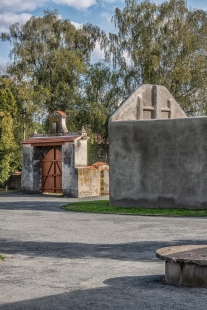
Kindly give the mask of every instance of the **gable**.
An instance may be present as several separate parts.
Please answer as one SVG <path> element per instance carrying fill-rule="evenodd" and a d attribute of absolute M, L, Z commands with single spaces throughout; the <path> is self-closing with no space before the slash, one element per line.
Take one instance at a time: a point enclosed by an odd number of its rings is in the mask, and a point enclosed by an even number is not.
<path fill-rule="evenodd" d="M 186 115 L 179 105 L 167 89 L 163 86 L 153 85 L 148 84 L 144 84 L 138 88 L 125 100 L 111 117 L 109 122 L 125 120 L 162 119 L 186 118 Z"/>

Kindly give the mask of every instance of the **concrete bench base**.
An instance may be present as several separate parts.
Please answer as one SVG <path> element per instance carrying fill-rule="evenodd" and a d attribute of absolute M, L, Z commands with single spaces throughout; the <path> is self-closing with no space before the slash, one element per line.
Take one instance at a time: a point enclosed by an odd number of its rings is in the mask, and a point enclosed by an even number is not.
<path fill-rule="evenodd" d="M 207 287 L 207 245 L 188 245 L 186 246 L 174 246 L 170 247 L 162 248 L 156 251 L 156 256 L 161 259 L 165 261 L 165 283 L 179 286 L 200 287 Z"/>

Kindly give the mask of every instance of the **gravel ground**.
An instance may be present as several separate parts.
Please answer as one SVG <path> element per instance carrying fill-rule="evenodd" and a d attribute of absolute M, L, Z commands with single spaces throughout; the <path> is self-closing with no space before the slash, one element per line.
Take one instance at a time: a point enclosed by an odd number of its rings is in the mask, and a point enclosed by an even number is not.
<path fill-rule="evenodd" d="M 66 203 L 81 200 L 60 197 L 41 195 L 23 195 L 19 193 L 0 194 L 0 252 L 6 259 L 0 262 L 0 309 L 8 310 L 17 309 L 34 310 L 85 309 L 122 309 L 126 310 L 135 309 L 163 309 L 184 310 L 207 309 L 207 289 L 178 287 L 167 285 L 163 282 L 164 272 L 164 262 L 157 259 L 154 253 L 158 248 L 171 245 L 192 244 L 206 244 L 206 218 L 200 218 L 158 217 L 78 213 L 61 210 L 60 207 Z"/>

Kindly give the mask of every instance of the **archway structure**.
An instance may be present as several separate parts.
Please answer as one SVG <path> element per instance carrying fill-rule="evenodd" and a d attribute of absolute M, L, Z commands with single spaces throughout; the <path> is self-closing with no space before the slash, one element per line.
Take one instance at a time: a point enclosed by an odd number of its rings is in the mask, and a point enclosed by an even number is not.
<path fill-rule="evenodd" d="M 52 112 L 50 126 L 55 129 L 53 133 L 50 130 L 48 134 L 35 134 L 30 138 L 22 142 L 23 146 L 23 158 L 21 184 L 22 191 L 33 193 L 63 193 L 63 195 L 71 197 L 85 197 L 100 196 L 100 171 L 104 171 L 105 179 L 107 180 L 108 166 L 104 163 L 96 163 L 92 166 L 87 166 L 87 133 L 83 126 L 80 132 L 74 133 L 66 132 L 65 121 L 66 115 L 60 111 Z M 108 182 L 109 181 L 104 181 L 104 190 L 105 194 L 108 193 Z"/>

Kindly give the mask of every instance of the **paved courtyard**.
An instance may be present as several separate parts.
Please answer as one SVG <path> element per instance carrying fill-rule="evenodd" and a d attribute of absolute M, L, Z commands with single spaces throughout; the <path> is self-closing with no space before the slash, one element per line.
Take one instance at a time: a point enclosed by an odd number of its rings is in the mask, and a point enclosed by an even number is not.
<path fill-rule="evenodd" d="M 0 309 L 54 310 L 71 309 L 118 309 L 128 310 L 133 309 L 163 309 L 184 310 L 207 309 L 207 289 L 175 287 L 163 283 L 164 269 L 164 263 L 155 257 L 155 250 L 165 246 L 187 244 L 206 244 L 207 228 L 207 219 L 203 218 L 156 217 L 117 215 L 92 214 L 69 212 L 59 209 L 63 204 L 79 200 L 66 198 L 41 195 L 24 195 L 17 193 L 0 194 L 0 252 L 6 259 L 0 262 Z"/>

